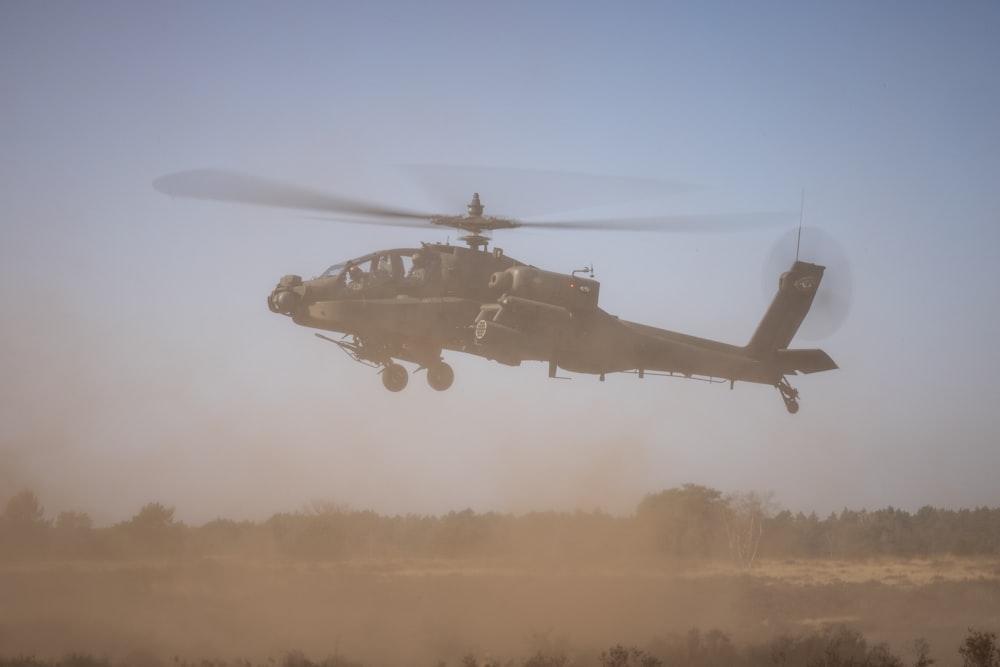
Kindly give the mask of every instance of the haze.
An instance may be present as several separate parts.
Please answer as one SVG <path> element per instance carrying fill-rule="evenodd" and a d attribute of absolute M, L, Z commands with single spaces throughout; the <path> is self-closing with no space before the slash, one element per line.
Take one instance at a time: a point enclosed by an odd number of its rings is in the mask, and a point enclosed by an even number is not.
<path fill-rule="evenodd" d="M 265 517 L 319 500 L 391 514 L 582 509 L 630 514 L 644 494 L 690 482 L 726 491 L 771 491 L 786 509 L 821 512 L 850 508 L 997 506 L 1000 286 L 995 270 L 1000 192 L 999 8 L 990 2 L 839 4 L 827 7 L 728 3 L 244 3 L 3 3 L 0 7 L 0 279 L 0 500 L 30 487 L 53 514 L 64 509 L 88 512 L 99 525 L 124 520 L 146 502 L 162 502 L 184 522 Z M 282 274 L 318 275 L 326 266 L 373 250 L 448 239 L 443 231 L 376 228 L 314 220 L 278 210 L 166 198 L 150 186 L 163 173 L 206 167 L 229 168 L 399 207 L 458 214 L 475 189 L 491 214 L 592 216 L 797 211 L 805 189 L 804 222 L 835 236 L 849 258 L 855 293 L 850 318 L 833 335 L 795 346 L 825 348 L 842 369 L 797 379 L 803 409 L 790 417 L 774 389 L 623 375 L 550 380 L 540 363 L 513 368 L 452 354 L 456 386 L 438 395 L 417 375 L 398 396 L 385 391 L 375 374 L 266 308 L 265 297 Z M 742 345 L 753 332 L 781 269 L 763 265 L 789 224 L 729 234 L 498 232 L 495 243 L 520 260 L 565 273 L 593 261 L 605 310 L 631 320 Z M 581 208 L 588 192 L 565 190 L 558 203 L 516 183 L 534 181 L 532 169 L 700 185 L 696 191 Z M 510 167 L 479 182 L 461 167 Z M 406 165 L 451 166 L 431 174 Z"/>

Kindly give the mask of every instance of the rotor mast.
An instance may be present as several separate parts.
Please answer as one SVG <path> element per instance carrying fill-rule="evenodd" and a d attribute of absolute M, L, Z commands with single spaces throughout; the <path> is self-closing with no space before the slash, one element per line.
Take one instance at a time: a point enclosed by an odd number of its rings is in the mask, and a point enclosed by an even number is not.
<path fill-rule="evenodd" d="M 484 208 L 481 202 L 479 192 L 474 192 L 471 201 L 467 206 L 468 216 L 471 218 L 482 218 Z"/>
<path fill-rule="evenodd" d="M 492 238 L 485 234 L 496 229 L 507 229 L 522 226 L 518 222 L 508 219 L 483 215 L 484 209 L 479 193 L 475 191 L 467 208 L 467 216 L 434 216 L 429 220 L 433 224 L 450 227 L 469 232 L 464 236 L 458 238 L 474 250 L 486 250 Z"/>
<path fill-rule="evenodd" d="M 472 250 L 487 250 L 490 239 L 483 234 L 479 229 L 465 236 L 459 237 L 459 240 L 464 241 Z M 470 221 L 477 220 L 485 221 L 483 217 L 484 207 L 481 202 L 479 192 L 474 192 L 471 200 L 467 207 L 467 217 Z"/>

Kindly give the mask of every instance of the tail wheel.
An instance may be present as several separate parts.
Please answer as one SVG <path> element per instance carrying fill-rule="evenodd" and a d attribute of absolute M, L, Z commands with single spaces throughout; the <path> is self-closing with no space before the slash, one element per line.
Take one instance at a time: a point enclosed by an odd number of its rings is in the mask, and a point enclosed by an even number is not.
<path fill-rule="evenodd" d="M 427 380 L 430 387 L 437 391 L 444 391 L 451 387 L 454 379 L 454 373 L 452 368 L 446 362 L 440 362 L 432 365 L 427 369 Z"/>
<path fill-rule="evenodd" d="M 799 392 L 789 384 L 786 378 L 782 377 L 780 381 L 775 386 L 779 391 L 785 404 L 787 410 L 790 414 L 794 414 L 798 412 L 799 408 L 798 400 Z"/>
<path fill-rule="evenodd" d="M 405 388 L 408 382 L 408 371 L 402 365 L 394 363 L 388 363 L 381 372 L 384 387 L 391 392 L 398 392 Z"/>

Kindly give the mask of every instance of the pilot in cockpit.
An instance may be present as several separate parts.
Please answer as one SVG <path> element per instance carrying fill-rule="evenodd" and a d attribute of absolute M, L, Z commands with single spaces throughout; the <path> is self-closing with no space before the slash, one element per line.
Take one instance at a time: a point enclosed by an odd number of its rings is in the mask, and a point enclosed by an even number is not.
<path fill-rule="evenodd" d="M 356 264 L 352 264 L 349 268 L 347 273 L 350 280 L 349 287 L 353 289 L 361 289 L 365 280 L 365 273 L 361 267 Z"/>
<path fill-rule="evenodd" d="M 390 283 L 393 279 L 393 274 L 391 257 L 388 255 L 383 255 L 378 258 L 376 266 L 372 273 L 372 281 L 375 285 Z"/>
<path fill-rule="evenodd" d="M 420 285 L 425 283 L 428 277 L 427 270 L 427 263 L 422 253 L 416 251 L 412 256 L 412 267 L 407 277 L 409 282 L 416 285 Z"/>

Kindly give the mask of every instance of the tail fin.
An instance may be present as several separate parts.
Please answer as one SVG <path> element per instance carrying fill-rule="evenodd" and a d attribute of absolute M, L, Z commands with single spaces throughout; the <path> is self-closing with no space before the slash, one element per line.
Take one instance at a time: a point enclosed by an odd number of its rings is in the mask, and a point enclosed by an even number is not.
<path fill-rule="evenodd" d="M 809 311 L 822 278 L 825 267 L 796 260 L 788 271 L 780 276 L 778 291 L 747 346 L 747 350 L 752 354 L 766 354 L 786 349 Z"/>

